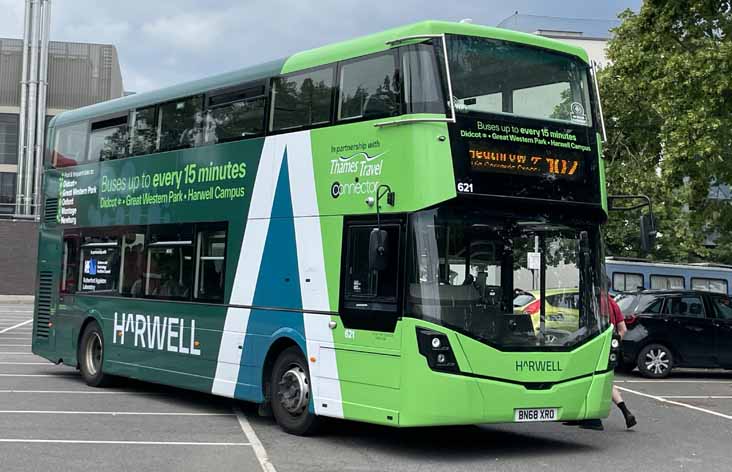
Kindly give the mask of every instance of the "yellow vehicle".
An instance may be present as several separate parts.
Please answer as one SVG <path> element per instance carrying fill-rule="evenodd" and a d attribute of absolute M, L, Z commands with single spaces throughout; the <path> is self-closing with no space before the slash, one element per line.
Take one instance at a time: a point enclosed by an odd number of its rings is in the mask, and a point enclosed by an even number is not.
<path fill-rule="evenodd" d="M 552 343 L 577 330 L 579 325 L 579 288 L 557 288 L 555 289 L 546 289 L 545 318 L 547 333 L 547 342 Z M 539 291 L 526 291 L 518 293 L 514 299 L 514 312 L 517 314 L 530 315 L 534 329 L 538 333 L 540 329 L 540 304 Z"/>

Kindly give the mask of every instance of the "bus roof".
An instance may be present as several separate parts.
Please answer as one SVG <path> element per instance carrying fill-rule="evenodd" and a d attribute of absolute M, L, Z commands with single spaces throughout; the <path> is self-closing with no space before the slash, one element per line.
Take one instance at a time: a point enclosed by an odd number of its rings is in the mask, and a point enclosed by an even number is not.
<path fill-rule="evenodd" d="M 439 21 L 424 21 L 391 29 L 378 33 L 297 53 L 287 58 L 256 65 L 209 77 L 156 90 L 128 96 L 80 108 L 62 113 L 52 120 L 51 127 L 73 123 L 126 111 L 235 85 L 332 63 L 390 49 L 385 42 L 413 35 L 449 33 L 497 39 L 516 42 L 573 55 L 586 62 L 589 61 L 586 51 L 579 47 L 548 38 L 515 31 L 470 24 Z"/>

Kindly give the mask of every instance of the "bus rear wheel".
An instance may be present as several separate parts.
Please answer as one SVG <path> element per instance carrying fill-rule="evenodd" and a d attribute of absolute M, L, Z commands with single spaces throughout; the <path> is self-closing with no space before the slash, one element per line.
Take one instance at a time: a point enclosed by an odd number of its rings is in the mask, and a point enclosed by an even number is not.
<path fill-rule="evenodd" d="M 278 425 L 285 431 L 291 434 L 306 436 L 314 433 L 318 427 L 319 419 L 310 411 L 311 395 L 311 386 L 309 370 L 305 359 L 298 348 L 293 346 L 286 349 L 279 355 L 272 369 L 271 384 L 271 402 L 272 412 Z"/>
<path fill-rule="evenodd" d="M 102 387 L 108 385 L 110 380 L 109 376 L 103 373 L 104 345 L 104 339 L 103 334 L 97 322 L 93 321 L 85 327 L 80 341 L 78 355 L 79 364 L 81 375 L 87 385 L 94 387 Z"/>

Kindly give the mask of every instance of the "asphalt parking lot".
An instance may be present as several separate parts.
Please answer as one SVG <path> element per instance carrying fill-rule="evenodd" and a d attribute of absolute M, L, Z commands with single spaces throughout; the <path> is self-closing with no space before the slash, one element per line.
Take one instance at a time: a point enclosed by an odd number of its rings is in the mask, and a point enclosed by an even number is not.
<path fill-rule="evenodd" d="M 255 471 L 442 471 L 447 470 L 518 471 L 553 470 L 570 471 L 605 470 L 681 471 L 729 470 L 732 432 L 732 371 L 683 371 L 666 380 L 649 381 L 633 375 L 618 377 L 618 386 L 624 389 L 625 400 L 638 418 L 639 426 L 626 432 L 621 414 L 614 409 L 602 432 L 589 431 L 554 423 L 514 425 L 500 425 L 402 430 L 345 422 L 329 422 L 318 437 L 298 438 L 281 432 L 270 418 L 259 418 L 252 406 L 207 395 L 126 380 L 109 389 L 93 389 L 86 386 L 73 368 L 53 365 L 30 353 L 32 307 L 27 304 L 0 304 L 0 471 L 96 470 Z"/>

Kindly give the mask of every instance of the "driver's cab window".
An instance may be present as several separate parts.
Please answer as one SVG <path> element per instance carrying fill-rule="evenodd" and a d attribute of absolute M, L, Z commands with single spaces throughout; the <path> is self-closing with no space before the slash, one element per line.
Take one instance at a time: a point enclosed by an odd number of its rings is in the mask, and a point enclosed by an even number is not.
<path fill-rule="evenodd" d="M 381 225 L 381 230 L 386 231 L 386 239 L 384 260 L 387 265 L 381 270 L 370 267 L 371 234 L 375 227 L 371 225 L 355 225 L 348 228 L 347 233 L 347 256 L 344 293 L 346 299 L 357 300 L 377 300 L 387 302 L 396 302 L 398 290 L 398 271 L 400 235 L 400 227 L 396 225 Z M 354 308 L 358 308 L 357 304 Z"/>

